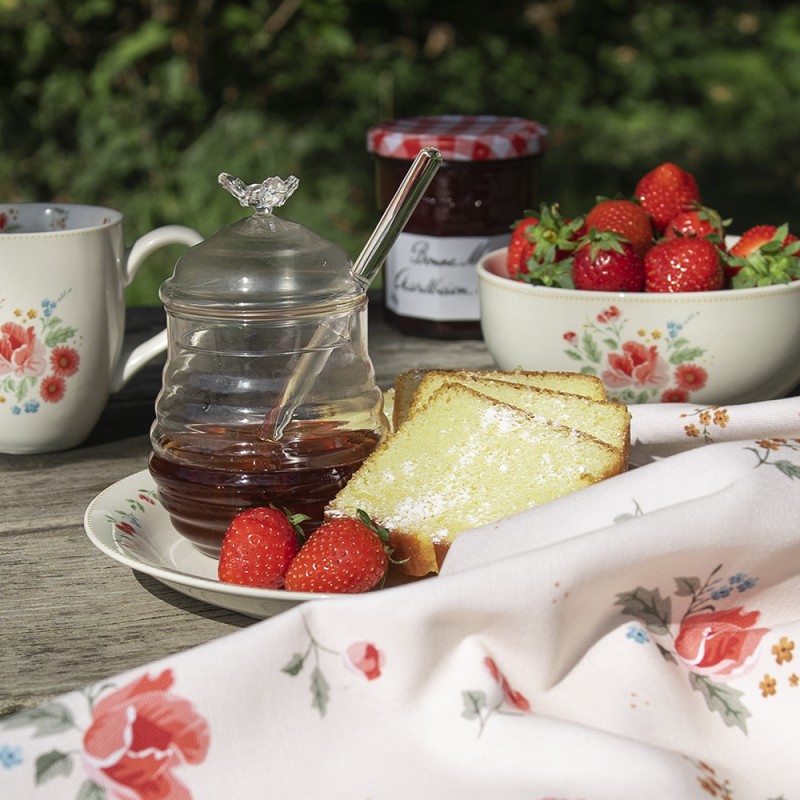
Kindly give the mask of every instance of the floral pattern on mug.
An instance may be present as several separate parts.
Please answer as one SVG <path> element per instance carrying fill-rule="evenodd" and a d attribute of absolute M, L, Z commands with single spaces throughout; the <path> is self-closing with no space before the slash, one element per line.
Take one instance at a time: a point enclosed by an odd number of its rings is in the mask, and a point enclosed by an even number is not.
<path fill-rule="evenodd" d="M 5 233 L 11 233 L 20 231 L 22 226 L 19 224 L 18 219 L 19 211 L 15 208 L 9 207 L 0 212 L 0 234 Z"/>
<path fill-rule="evenodd" d="M 0 404 L 8 404 L 11 413 L 15 415 L 37 413 L 43 403 L 54 404 L 64 399 L 68 389 L 68 380 L 79 372 L 81 359 L 76 342 L 77 329 L 68 325 L 55 313 L 59 303 L 70 293 L 67 289 L 55 301 L 46 298 L 41 301 L 40 309 L 14 309 L 13 319 L 0 323 Z"/>
<path fill-rule="evenodd" d="M 19 222 L 19 208 L 8 206 L 0 211 L 0 234 L 6 233 L 31 232 L 25 229 Z M 60 231 L 66 229 L 69 215 L 69 208 L 54 206 L 47 208 L 46 215 L 48 221 L 47 230 Z"/>
<path fill-rule="evenodd" d="M 638 330 L 633 337 L 625 332 L 626 321 L 620 308 L 614 304 L 598 313 L 594 319 L 587 317 L 580 335 L 575 331 L 564 332 L 563 338 L 569 346 L 564 352 L 572 359 L 582 364 L 580 371 L 586 374 L 597 375 L 603 380 L 613 400 L 631 404 L 653 402 L 688 402 L 693 392 L 702 389 L 708 382 L 708 369 L 699 362 L 706 349 L 691 344 L 682 332 L 695 315 L 690 316 L 683 322 L 667 321 L 664 329 Z"/>

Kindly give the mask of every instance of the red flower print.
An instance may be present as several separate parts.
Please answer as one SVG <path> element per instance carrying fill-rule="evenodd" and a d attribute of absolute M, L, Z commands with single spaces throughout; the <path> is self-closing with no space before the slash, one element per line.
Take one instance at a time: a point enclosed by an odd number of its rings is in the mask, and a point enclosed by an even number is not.
<path fill-rule="evenodd" d="M 74 375 L 78 370 L 80 359 L 78 352 L 73 348 L 65 346 L 57 346 L 52 352 L 50 358 L 50 363 L 52 368 L 57 375 L 64 377 L 68 377 Z"/>
<path fill-rule="evenodd" d="M 606 309 L 597 316 L 597 321 L 601 323 L 606 323 L 612 321 L 620 316 L 620 311 L 618 307 L 613 305 Z"/>
<path fill-rule="evenodd" d="M 570 343 L 574 343 L 577 339 L 577 335 L 574 331 L 569 331 L 565 333 L 564 332 L 563 337 L 566 341 Z"/>
<path fill-rule="evenodd" d="M 55 375 L 49 375 L 42 379 L 40 390 L 40 395 L 44 401 L 54 403 L 63 399 L 66 387 L 64 379 Z"/>
<path fill-rule="evenodd" d="M 114 800 L 191 800 L 191 792 L 171 772 L 182 763 L 198 764 L 204 760 L 209 746 L 208 724 L 195 710 L 191 703 L 169 691 L 173 683 L 172 671 L 167 669 L 155 678 L 146 675 L 100 700 L 93 709 L 93 720 L 83 739 L 84 761 L 89 775 L 96 783 L 105 788 Z"/>
<path fill-rule="evenodd" d="M 662 393 L 660 400 L 665 403 L 671 402 L 675 402 L 679 403 L 688 401 L 688 392 L 681 388 L 669 388 Z"/>
<path fill-rule="evenodd" d="M 675 378 L 679 387 L 688 392 L 701 389 L 706 385 L 708 374 L 704 368 L 695 364 L 682 364 L 675 369 Z"/>
<path fill-rule="evenodd" d="M 505 701 L 510 705 L 515 708 L 522 711 L 530 711 L 530 703 L 521 693 L 513 689 L 506 678 L 497 666 L 495 660 L 488 656 L 483 661 L 495 681 L 499 683 L 502 690 Z"/>
<path fill-rule="evenodd" d="M 743 613 L 742 607 L 728 610 L 693 614 L 683 620 L 675 642 L 676 655 L 696 674 L 706 676 L 713 680 L 721 681 L 743 674 L 754 664 L 761 639 L 769 630 L 755 627 L 760 615 L 758 611 Z"/>
<path fill-rule="evenodd" d="M 350 645 L 345 652 L 344 657 L 345 664 L 354 671 L 362 675 L 368 680 L 373 680 L 381 676 L 381 668 L 384 663 L 384 655 L 374 644 L 367 642 L 357 642 Z"/>
<path fill-rule="evenodd" d="M 637 386 L 664 386 L 668 380 L 668 370 L 666 364 L 660 357 L 656 346 L 647 347 L 639 342 L 629 341 L 622 345 L 622 353 L 608 353 L 608 360 L 609 370 L 604 371 L 602 379 L 608 385 L 615 388 L 620 388 L 632 385 Z"/>
<path fill-rule="evenodd" d="M 46 368 L 46 348 L 36 335 L 32 327 L 25 328 L 17 323 L 8 322 L 0 326 L 0 374 L 13 374 L 19 377 L 42 375 Z"/>
<path fill-rule="evenodd" d="M 128 522 L 116 522 L 116 528 L 122 532 L 130 535 L 134 535 L 136 533 L 136 529 Z"/>

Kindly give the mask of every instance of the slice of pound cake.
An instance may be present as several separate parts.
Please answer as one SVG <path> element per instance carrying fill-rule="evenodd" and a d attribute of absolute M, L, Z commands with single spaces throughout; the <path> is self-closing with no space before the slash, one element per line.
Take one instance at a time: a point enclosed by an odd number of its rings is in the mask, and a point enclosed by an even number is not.
<path fill-rule="evenodd" d="M 355 517 L 360 509 L 389 531 L 395 560 L 407 560 L 397 568 L 406 574 L 419 576 L 438 571 L 451 543 L 459 533 L 549 501 L 612 476 L 627 468 L 624 452 L 581 431 L 554 422 L 455 383 L 447 383 L 438 388 L 419 409 L 378 447 L 328 506 L 327 515 Z"/>
<path fill-rule="evenodd" d="M 579 373 L 543 371 L 465 370 L 437 370 L 415 369 L 399 374 L 395 380 L 392 417 L 393 428 L 398 428 L 408 415 L 415 398 L 418 387 L 428 374 L 434 374 L 441 377 L 490 379 L 516 383 L 522 385 L 584 396 L 599 401 L 606 400 L 607 396 L 604 384 L 598 377 Z"/>
<path fill-rule="evenodd" d="M 454 372 L 431 370 L 423 376 L 418 386 L 408 413 L 413 414 L 423 407 L 431 395 L 445 383 L 455 382 L 531 413 L 545 417 L 557 423 L 580 430 L 622 451 L 627 459 L 630 446 L 630 413 L 625 405 L 591 398 L 585 396 L 485 377 L 479 373 L 469 372 Z"/>

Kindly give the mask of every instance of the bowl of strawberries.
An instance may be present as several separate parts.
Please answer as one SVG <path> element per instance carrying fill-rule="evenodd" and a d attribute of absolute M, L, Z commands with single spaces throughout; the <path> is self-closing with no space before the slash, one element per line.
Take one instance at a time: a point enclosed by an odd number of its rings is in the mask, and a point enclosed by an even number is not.
<path fill-rule="evenodd" d="M 482 333 L 490 353 L 501 369 L 581 371 L 601 377 L 611 398 L 625 403 L 678 402 L 727 405 L 785 397 L 800 381 L 800 240 L 784 225 L 767 221 L 732 236 L 718 211 L 703 205 L 696 178 L 678 166 L 667 161 L 640 178 L 631 198 L 599 199 L 585 215 L 566 217 L 557 205 L 543 204 L 537 212 L 527 212 L 515 227 L 508 247 L 488 253 L 478 265 Z"/>

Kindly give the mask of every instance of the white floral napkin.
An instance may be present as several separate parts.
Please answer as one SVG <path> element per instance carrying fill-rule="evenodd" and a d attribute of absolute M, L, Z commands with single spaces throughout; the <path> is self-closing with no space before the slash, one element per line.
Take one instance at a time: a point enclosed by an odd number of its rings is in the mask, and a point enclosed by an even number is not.
<path fill-rule="evenodd" d="M 307 798 L 518 798 L 528 800 L 789 800 L 800 797 L 800 494 L 800 398 L 748 406 L 700 409 L 688 406 L 634 407 L 633 454 L 639 468 L 563 499 L 458 537 L 439 577 L 366 595 L 313 602 L 200 647 L 114 678 L 0 722 L 0 798 Z"/>

